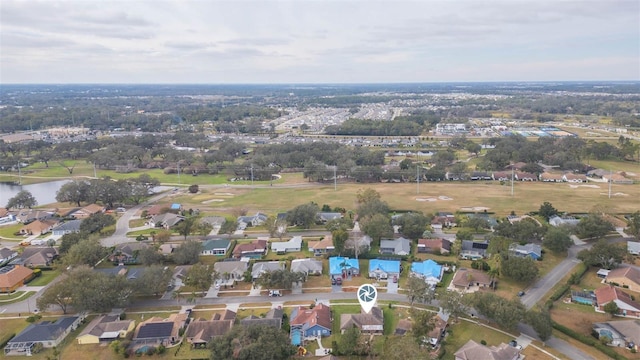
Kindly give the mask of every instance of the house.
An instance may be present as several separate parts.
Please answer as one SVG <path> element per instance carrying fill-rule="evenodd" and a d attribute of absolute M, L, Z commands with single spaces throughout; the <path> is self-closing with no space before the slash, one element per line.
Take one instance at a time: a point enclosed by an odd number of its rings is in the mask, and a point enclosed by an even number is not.
<path fill-rule="evenodd" d="M 33 221 L 28 224 L 23 226 L 19 231 L 21 235 L 42 235 L 47 233 L 51 231 L 58 223 L 58 221 L 53 219 L 46 219 L 44 220 L 37 220 Z"/>
<path fill-rule="evenodd" d="M 180 339 L 180 330 L 184 328 L 186 324 L 187 316 L 186 312 L 181 314 L 172 314 L 166 319 L 158 317 L 152 317 L 140 323 L 136 329 L 133 338 L 133 342 L 136 344 L 161 344 L 165 346 L 177 343 Z"/>
<path fill-rule="evenodd" d="M 225 256 L 230 248 L 230 240 L 226 239 L 211 239 L 206 241 L 202 245 L 202 250 L 200 255 L 210 255 Z"/>
<path fill-rule="evenodd" d="M 278 270 L 282 270 L 285 268 L 285 264 L 278 261 L 268 261 L 266 262 L 257 262 L 253 264 L 252 271 L 252 277 L 254 281 L 260 277 L 260 275 L 266 272 L 270 272 Z"/>
<path fill-rule="evenodd" d="M 434 286 L 442 280 L 443 275 L 444 271 L 443 267 L 432 260 L 429 259 L 422 262 L 413 262 L 411 266 L 411 275 L 419 277 L 424 279 L 430 285 Z"/>
<path fill-rule="evenodd" d="M 383 335 L 384 321 L 383 312 L 381 308 L 376 306 L 372 308 L 370 313 L 366 313 L 362 308 L 360 314 L 341 314 L 340 323 L 340 330 L 343 335 L 348 328 L 357 327 L 363 334 L 378 335 Z"/>
<path fill-rule="evenodd" d="M 146 243 L 137 242 L 133 243 L 125 243 L 116 245 L 112 255 L 109 257 L 109 261 L 118 264 L 136 264 L 137 262 L 138 253 L 143 249 L 148 248 L 148 246 Z"/>
<path fill-rule="evenodd" d="M 26 247 L 20 256 L 12 261 L 12 263 L 21 264 L 28 267 L 43 267 L 50 266 L 54 260 L 58 257 L 58 252 L 56 248 L 48 247 Z"/>
<path fill-rule="evenodd" d="M 177 224 L 183 220 L 184 220 L 184 217 L 173 213 L 169 212 L 153 216 L 148 223 L 150 227 L 161 227 L 167 229 L 169 229 Z"/>
<path fill-rule="evenodd" d="M 302 236 L 294 236 L 293 238 L 287 241 L 283 242 L 271 242 L 271 250 L 279 254 L 284 254 L 290 252 L 297 252 L 301 251 L 302 243 Z"/>
<path fill-rule="evenodd" d="M 555 215 L 554 215 L 549 218 L 549 224 L 555 227 L 564 226 L 576 226 L 580 221 L 580 220 L 573 217 L 569 217 L 569 216 L 562 217 Z"/>
<path fill-rule="evenodd" d="M 252 216 L 242 216 L 238 217 L 237 221 L 240 228 L 244 229 L 244 228 L 252 226 L 259 226 L 263 224 L 268 218 L 269 217 L 265 214 L 259 212 Z"/>
<path fill-rule="evenodd" d="M 170 210 L 174 212 L 178 212 L 182 210 L 183 209 L 181 204 L 177 203 L 172 203 L 169 208 Z"/>
<path fill-rule="evenodd" d="M 626 266 L 610 270 L 605 279 L 605 282 L 608 283 L 625 288 L 627 288 L 631 291 L 635 292 L 640 293 L 640 271 L 637 267 L 631 266 Z"/>
<path fill-rule="evenodd" d="M 539 180 L 543 182 L 561 182 L 565 181 L 562 174 L 546 172 L 544 172 L 539 175 Z"/>
<path fill-rule="evenodd" d="M 405 255 L 409 255 L 411 250 L 411 240 L 402 237 L 397 239 L 381 239 L 380 244 L 380 253 L 382 254 Z"/>
<path fill-rule="evenodd" d="M 345 249 L 352 249 L 358 251 L 364 252 L 369 250 L 371 246 L 372 239 L 367 235 L 363 234 L 360 229 L 359 223 L 356 221 L 353 228 L 349 233 L 349 237 L 345 243 Z"/>
<path fill-rule="evenodd" d="M 332 235 L 324 235 L 324 238 L 319 241 L 308 241 L 308 247 L 311 252 L 312 250 L 315 256 L 321 256 L 321 255 L 333 252 L 335 249 L 333 242 Z"/>
<path fill-rule="evenodd" d="M 572 290 L 571 293 L 571 300 L 572 302 L 581 304 L 594 306 L 596 304 L 596 300 L 595 293 L 592 291 L 576 291 Z"/>
<path fill-rule="evenodd" d="M 368 277 L 379 280 L 385 280 L 389 278 L 393 278 L 394 276 L 399 277 L 400 273 L 400 260 L 387 260 L 371 259 L 369 263 L 369 270 Z"/>
<path fill-rule="evenodd" d="M 450 285 L 450 289 L 466 292 L 474 292 L 482 288 L 487 288 L 492 285 L 492 281 L 489 275 L 481 271 L 473 269 L 460 268 L 455 273 Z"/>
<path fill-rule="evenodd" d="M 8 265 L 0 268 L 0 293 L 9 293 L 13 292 L 33 278 L 33 270 L 23 266 L 17 265 Z"/>
<path fill-rule="evenodd" d="M 244 261 L 219 261 L 214 264 L 215 273 L 219 275 L 219 283 L 230 286 L 234 285 L 236 281 L 241 281 L 244 279 L 244 275 L 248 268 L 248 262 Z"/>
<path fill-rule="evenodd" d="M 191 269 L 192 265 L 179 265 L 174 268 L 172 276 L 172 283 L 178 288 L 184 285 L 183 280 L 186 276 L 189 270 Z"/>
<path fill-rule="evenodd" d="M 615 173 L 611 174 L 607 174 L 602 176 L 602 179 L 612 183 L 615 184 L 633 184 L 633 180 L 631 179 L 626 178 L 623 174 L 619 173 Z"/>
<path fill-rule="evenodd" d="M 469 174 L 464 173 L 446 172 L 445 175 L 445 179 L 451 181 L 463 181 L 468 179 L 469 178 Z"/>
<path fill-rule="evenodd" d="M 509 247 L 509 253 L 514 256 L 521 257 L 529 257 L 535 260 L 542 260 L 542 250 L 541 246 L 537 244 L 529 243 L 524 245 L 520 245 L 516 243 L 512 243 Z"/>
<path fill-rule="evenodd" d="M 444 339 L 448 326 L 449 314 L 440 309 L 436 316 L 433 319 L 433 328 L 427 335 L 426 341 L 434 348 L 438 346 L 443 338 Z"/>
<path fill-rule="evenodd" d="M 325 337 L 331 335 L 332 320 L 330 307 L 321 303 L 311 309 L 300 306 L 293 309 L 290 318 L 290 335 L 292 344 L 298 346 L 302 345 L 302 341 L 306 338 L 315 337 Z"/>
<path fill-rule="evenodd" d="M 5 247 L 0 249 L 0 264 L 7 262 L 13 259 L 18 256 L 18 252 Z"/>
<path fill-rule="evenodd" d="M 21 223 L 26 224 L 36 220 L 45 220 L 53 217 L 54 213 L 50 211 L 37 210 L 29 209 L 20 209 L 15 215 L 15 220 Z"/>
<path fill-rule="evenodd" d="M 461 259 L 474 260 L 478 260 L 487 257 L 488 241 L 481 241 L 463 240 L 461 248 L 460 257 Z"/>
<path fill-rule="evenodd" d="M 627 252 L 632 255 L 640 255 L 640 242 L 628 241 L 627 242 Z"/>
<path fill-rule="evenodd" d="M 95 271 L 111 276 L 122 276 L 129 280 L 134 280 L 140 278 L 147 268 L 145 267 L 127 267 L 123 265 L 117 265 L 119 266 L 104 268 L 94 268 L 94 272 Z"/>
<path fill-rule="evenodd" d="M 630 317 L 636 317 L 640 318 L 640 304 L 632 300 L 631 296 L 624 292 L 620 289 L 611 285 L 606 286 L 595 290 L 596 300 L 596 312 L 604 313 L 604 306 L 610 302 L 615 302 L 619 310 L 617 316 Z"/>
<path fill-rule="evenodd" d="M 640 351 L 640 323 L 636 320 L 623 320 L 621 321 L 615 321 L 600 323 L 594 323 L 592 326 L 593 331 L 598 334 L 598 338 L 602 341 L 604 336 L 609 340 L 608 345 L 612 346 L 625 347 L 631 350 Z"/>
<path fill-rule="evenodd" d="M 69 317 L 61 317 L 54 321 L 45 321 L 35 324 L 30 324 L 22 331 L 7 343 L 4 349 L 5 355 L 11 355 L 32 356 L 32 350 L 35 345 L 39 343 L 45 348 L 51 348 L 59 345 L 62 341 L 69 333 L 77 328 L 82 320 L 80 316 L 71 316 Z"/>
<path fill-rule="evenodd" d="M 170 207 L 166 204 L 155 204 L 147 209 L 146 212 L 147 217 L 150 217 L 164 213 L 168 211 Z"/>
<path fill-rule="evenodd" d="M 260 258 L 266 254 L 267 250 L 267 240 L 256 240 L 249 243 L 237 243 L 232 253 L 234 258 L 239 258 L 246 257 L 255 259 Z"/>
<path fill-rule="evenodd" d="M 217 216 L 208 216 L 200 219 L 200 223 L 208 224 L 212 226 L 212 230 L 211 234 L 218 234 L 222 226 L 226 223 L 226 219 L 225 217 Z"/>
<path fill-rule="evenodd" d="M 105 211 L 105 207 L 100 205 L 94 204 L 90 204 L 71 213 L 70 216 L 74 217 L 76 219 L 84 219 L 89 217 L 94 214 L 98 213 L 102 213 Z"/>
<path fill-rule="evenodd" d="M 497 346 L 487 346 L 479 344 L 472 340 L 470 340 L 462 346 L 459 350 L 454 353 L 454 360 L 517 360 L 520 356 L 520 350 L 517 348 L 504 343 Z"/>
<path fill-rule="evenodd" d="M 281 328 L 283 320 L 283 311 L 280 307 L 276 309 L 272 309 L 267 312 L 264 317 L 258 317 L 254 315 L 251 315 L 244 319 L 240 320 L 240 325 L 245 326 L 268 326 L 272 327 Z"/>
<path fill-rule="evenodd" d="M 566 182 L 573 183 L 580 183 L 587 182 L 587 176 L 583 174 L 566 173 L 562 175 L 562 179 Z"/>
<path fill-rule="evenodd" d="M 339 277 L 346 278 L 350 276 L 357 275 L 359 274 L 359 263 L 357 259 L 350 259 L 350 258 L 335 256 L 337 257 L 330 257 L 329 260 L 330 277 Z"/>
<path fill-rule="evenodd" d="M 412 324 L 410 320 L 406 319 L 400 319 L 397 324 L 394 333 L 396 335 L 404 335 L 412 329 Z"/>
<path fill-rule="evenodd" d="M 496 181 L 507 181 L 512 180 L 513 174 L 510 172 L 506 172 L 503 171 L 499 172 L 493 172 L 492 175 L 492 179 Z"/>
<path fill-rule="evenodd" d="M 492 180 L 492 176 L 489 173 L 480 171 L 475 171 L 470 174 L 470 180 L 474 181 L 481 180 Z"/>
<path fill-rule="evenodd" d="M 119 315 L 102 315 L 93 319 L 77 337 L 78 344 L 97 344 L 112 341 L 118 339 L 125 338 L 128 333 L 132 332 L 135 328 L 135 320 L 121 320 Z"/>
<path fill-rule="evenodd" d="M 320 212 L 316 214 L 316 221 L 319 223 L 325 224 L 331 220 L 340 219 L 343 217 L 343 214 L 338 212 Z"/>
<path fill-rule="evenodd" d="M 224 335 L 231 330 L 236 318 L 236 313 L 226 309 L 223 314 L 216 313 L 211 320 L 208 321 L 201 318 L 190 322 L 185 333 L 185 337 L 187 342 L 198 348 L 206 348 L 207 344 L 215 337 Z"/>
<path fill-rule="evenodd" d="M 435 238 L 428 239 L 419 239 L 417 246 L 417 253 L 430 253 L 441 254 L 445 255 L 450 253 L 451 245 L 451 241 L 447 239 Z"/>
<path fill-rule="evenodd" d="M 536 181 L 538 180 L 538 176 L 534 174 L 526 172 L 516 172 L 515 175 L 515 180 L 522 181 Z"/>
<path fill-rule="evenodd" d="M 55 236 L 62 236 L 66 234 L 73 233 L 79 233 L 80 231 L 80 227 L 82 220 L 75 219 L 77 220 L 70 220 L 56 226 L 56 227 L 52 228 L 52 234 Z"/>
<path fill-rule="evenodd" d="M 295 259 L 291 261 L 291 272 L 301 272 L 307 275 L 321 275 L 323 267 L 322 262 L 315 259 L 311 259 L 307 258 L 308 259 Z"/>
<path fill-rule="evenodd" d="M 161 244 L 159 247 L 159 252 L 164 255 L 168 255 L 172 253 L 173 253 L 174 250 L 179 247 L 177 244 L 173 244 L 168 243 L 164 244 Z"/>

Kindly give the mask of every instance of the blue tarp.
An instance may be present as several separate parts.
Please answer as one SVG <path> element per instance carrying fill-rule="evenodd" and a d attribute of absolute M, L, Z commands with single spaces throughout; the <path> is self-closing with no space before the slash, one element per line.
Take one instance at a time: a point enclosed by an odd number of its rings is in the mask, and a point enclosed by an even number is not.
<path fill-rule="evenodd" d="M 339 257 L 329 257 L 329 263 L 330 275 L 341 275 L 344 269 L 348 269 L 353 268 L 357 269 L 359 273 L 359 263 L 357 259 L 353 259 L 337 256 Z"/>

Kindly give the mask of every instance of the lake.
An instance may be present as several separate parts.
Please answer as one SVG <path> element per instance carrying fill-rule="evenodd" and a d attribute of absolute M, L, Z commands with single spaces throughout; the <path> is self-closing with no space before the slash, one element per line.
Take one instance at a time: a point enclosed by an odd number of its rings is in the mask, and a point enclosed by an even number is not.
<path fill-rule="evenodd" d="M 56 202 L 55 197 L 58 190 L 65 184 L 71 180 L 58 180 L 54 181 L 34 184 L 24 185 L 18 185 L 7 183 L 0 183 L 0 207 L 5 207 L 9 199 L 13 197 L 22 190 L 27 190 L 34 196 L 38 203 L 38 205 L 44 205 Z"/>

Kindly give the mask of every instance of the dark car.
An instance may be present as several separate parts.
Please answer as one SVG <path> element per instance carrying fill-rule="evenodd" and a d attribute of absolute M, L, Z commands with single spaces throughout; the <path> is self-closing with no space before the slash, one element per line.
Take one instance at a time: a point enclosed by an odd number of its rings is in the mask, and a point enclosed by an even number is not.
<path fill-rule="evenodd" d="M 336 279 L 335 278 L 331 278 L 331 285 L 336 285 Z"/>
<path fill-rule="evenodd" d="M 523 291 L 519 291 L 521 292 L 518 292 L 517 296 L 520 297 L 524 296 L 525 294 L 525 292 Z"/>

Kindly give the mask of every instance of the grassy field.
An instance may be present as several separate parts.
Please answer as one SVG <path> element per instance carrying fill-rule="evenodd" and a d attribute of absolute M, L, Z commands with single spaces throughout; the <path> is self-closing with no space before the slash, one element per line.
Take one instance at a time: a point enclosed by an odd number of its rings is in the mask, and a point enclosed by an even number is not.
<path fill-rule="evenodd" d="M 48 284 L 54 279 L 62 273 L 58 270 L 50 270 L 48 271 L 42 271 L 41 276 L 38 277 L 31 281 L 28 285 L 31 286 L 44 286 Z"/>
<path fill-rule="evenodd" d="M 0 226 L 0 238 L 3 238 L 15 240 L 21 240 L 25 239 L 23 237 L 19 235 L 14 234 L 20 230 L 25 225 L 20 223 L 18 224 L 12 225 Z"/>

